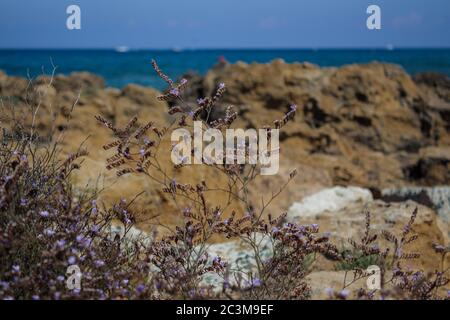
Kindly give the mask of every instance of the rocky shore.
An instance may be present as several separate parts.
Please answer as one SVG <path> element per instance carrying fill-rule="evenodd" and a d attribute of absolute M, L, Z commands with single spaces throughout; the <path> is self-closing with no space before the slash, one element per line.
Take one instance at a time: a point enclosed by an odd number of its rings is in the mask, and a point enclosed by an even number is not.
<path fill-rule="evenodd" d="M 350 236 L 358 236 L 364 225 L 364 209 L 373 213 L 375 230 L 388 226 L 397 230 L 406 222 L 414 207 L 420 208 L 416 231 L 421 237 L 414 250 L 422 251 L 435 242 L 448 244 L 450 217 L 450 79 L 443 74 L 427 73 L 410 76 L 397 65 L 378 63 L 345 66 L 340 68 L 323 68 L 307 63 L 288 64 L 278 60 L 268 64 L 223 64 L 212 69 L 204 77 L 193 74 L 185 75 L 191 84 L 185 99 L 192 102 L 201 97 L 211 94 L 219 81 L 227 84 L 227 92 L 212 116 L 219 118 L 229 104 L 235 106 L 241 117 L 234 127 L 249 128 L 260 128 L 283 116 L 292 103 L 298 106 L 296 119 L 281 133 L 280 171 L 278 175 L 259 178 L 258 183 L 249 195 L 257 207 L 261 196 L 280 186 L 293 168 L 297 168 L 299 175 L 274 202 L 269 211 L 273 216 L 288 211 L 288 220 L 304 223 L 316 223 L 344 242 Z M 106 88 L 103 79 L 95 75 L 83 72 L 67 76 L 57 75 L 49 85 L 49 77 L 40 77 L 35 80 L 33 93 L 27 94 L 28 80 L 0 73 L 0 97 L 4 105 L 14 105 L 18 115 L 24 114 L 28 103 L 40 103 L 37 128 L 44 133 L 52 129 L 52 134 L 64 133 L 63 148 L 65 153 L 74 152 L 83 141 L 89 153 L 75 179 L 77 186 L 96 185 L 105 189 L 100 200 L 110 204 L 122 198 L 132 198 L 143 190 L 135 205 L 144 210 L 137 227 L 146 231 L 152 230 L 154 224 L 176 225 L 180 218 L 167 196 L 154 187 L 151 181 L 138 177 L 117 178 L 114 172 L 106 171 L 104 164 L 108 153 L 101 148 L 109 139 L 109 132 L 99 129 L 94 116 L 100 114 L 119 126 L 124 125 L 134 114 L 144 121 L 152 120 L 162 125 L 171 122 L 167 113 L 170 103 L 156 100 L 157 90 L 130 84 L 122 89 Z M 183 169 L 179 181 L 194 183 L 209 177 L 211 170 L 201 167 Z M 426 269 L 434 268 L 439 261 L 432 251 L 424 251 L 429 253 L 419 259 L 418 265 Z M 224 244 L 225 239 L 214 239 L 222 246 L 215 249 L 236 251 L 238 244 Z M 325 262 L 314 267 L 317 272 L 332 272 Z M 215 176 L 214 182 L 218 187 L 225 182 L 225 177 Z M 171 167 L 169 150 L 161 161 Z M 236 202 L 235 211 L 242 215 L 244 210 Z M 225 200 L 224 195 L 217 194 L 217 204 Z M 75 107 L 68 126 L 68 117 L 75 102 Z M 8 125 L 0 121 L 0 127 Z"/>

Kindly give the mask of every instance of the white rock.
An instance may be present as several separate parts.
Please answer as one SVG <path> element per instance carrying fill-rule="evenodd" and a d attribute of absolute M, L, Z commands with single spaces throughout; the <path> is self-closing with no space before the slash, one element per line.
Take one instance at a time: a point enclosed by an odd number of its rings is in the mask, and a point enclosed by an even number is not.
<path fill-rule="evenodd" d="M 430 187 L 422 187 L 406 187 L 400 188 L 386 189 L 382 190 L 382 196 L 397 196 L 402 197 L 406 199 L 414 199 L 415 196 L 419 196 L 424 191 L 433 204 L 441 219 L 446 223 L 450 223 L 450 187 L 446 186 Z"/>
<path fill-rule="evenodd" d="M 292 221 L 302 217 L 310 217 L 318 215 L 326 211 L 333 212 L 341 210 L 352 204 L 359 203 L 367 203 L 373 201 L 373 198 L 370 190 L 352 186 L 348 187 L 336 187 L 325 189 L 319 192 L 304 198 L 302 201 L 294 203 L 290 208 L 288 212 L 287 219 L 288 221 Z"/>

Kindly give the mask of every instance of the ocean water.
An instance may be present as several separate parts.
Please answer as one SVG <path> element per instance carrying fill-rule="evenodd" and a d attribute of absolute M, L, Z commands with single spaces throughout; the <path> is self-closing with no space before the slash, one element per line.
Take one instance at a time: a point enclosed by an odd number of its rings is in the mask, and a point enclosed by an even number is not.
<path fill-rule="evenodd" d="M 335 50 L 329 49 L 317 50 L 186 50 L 182 51 L 160 50 L 141 50 L 122 52 L 114 50 L 0 50 L 0 69 L 11 75 L 29 76 L 34 77 L 43 73 L 52 73 L 52 63 L 57 66 L 56 72 L 66 74 L 75 71 L 89 71 L 100 75 L 105 78 L 107 85 L 120 88 L 129 83 L 135 83 L 160 89 L 165 85 L 154 73 L 150 64 L 151 59 L 156 59 L 161 68 L 174 79 L 189 71 L 194 71 L 203 74 L 215 64 L 221 56 L 231 62 L 241 61 L 265 63 L 280 57 L 287 62 L 309 62 L 322 66 L 340 66 L 353 63 L 365 63 L 373 61 L 379 61 L 399 64 L 410 74 L 426 71 L 434 71 L 444 73 L 450 76 L 450 49 L 430 49 L 362 50 Z"/>

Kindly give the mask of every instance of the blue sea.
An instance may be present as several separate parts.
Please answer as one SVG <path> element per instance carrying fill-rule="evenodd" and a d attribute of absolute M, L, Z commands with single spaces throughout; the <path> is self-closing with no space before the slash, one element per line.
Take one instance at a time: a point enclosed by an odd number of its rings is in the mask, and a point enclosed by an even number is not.
<path fill-rule="evenodd" d="M 295 49 L 283 50 L 227 50 L 186 50 L 182 51 L 164 50 L 134 50 L 123 52 L 112 50 L 0 50 L 0 69 L 11 75 L 29 76 L 34 77 L 43 73 L 52 73 L 52 63 L 57 66 L 56 72 L 66 74 L 76 71 L 89 71 L 100 75 L 105 78 L 107 85 L 120 88 L 129 83 L 135 83 L 161 89 L 165 84 L 157 78 L 150 65 L 151 59 L 156 59 L 163 70 L 175 79 L 189 71 L 194 71 L 203 74 L 215 64 L 221 56 L 230 62 L 243 61 L 250 63 L 255 62 L 265 63 L 277 58 L 281 58 L 288 62 L 309 62 L 322 66 L 340 66 L 353 63 L 365 63 L 373 61 L 379 61 L 399 64 L 410 74 L 426 71 L 434 71 L 444 73 L 450 76 L 450 49 L 397 49 L 393 50 L 377 49 L 342 50 L 332 49 L 310 50 Z"/>

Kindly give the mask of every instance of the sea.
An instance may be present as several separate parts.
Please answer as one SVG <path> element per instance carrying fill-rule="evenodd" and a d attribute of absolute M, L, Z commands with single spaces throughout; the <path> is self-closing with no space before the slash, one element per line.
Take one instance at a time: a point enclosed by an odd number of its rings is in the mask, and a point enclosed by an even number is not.
<path fill-rule="evenodd" d="M 296 62 L 310 62 L 323 67 L 336 66 L 357 63 L 366 63 L 374 61 L 393 63 L 401 66 L 412 75 L 420 72 L 431 71 L 443 73 L 450 76 L 450 49 L 322 49 L 249 49 L 173 50 L 130 50 L 126 48 L 118 48 L 109 50 L 18 50 L 12 49 L 0 50 L 0 69 L 10 75 L 17 75 L 25 77 L 35 77 L 42 74 L 51 74 L 55 65 L 57 73 L 67 74 L 77 71 L 88 71 L 102 76 L 108 86 L 120 88 L 131 83 L 163 89 L 164 84 L 153 71 L 150 63 L 151 59 L 156 59 L 162 70 L 175 80 L 187 72 L 196 72 L 203 75 L 222 58 L 232 63 L 239 61 L 265 63 L 280 58 L 289 63 Z"/>

